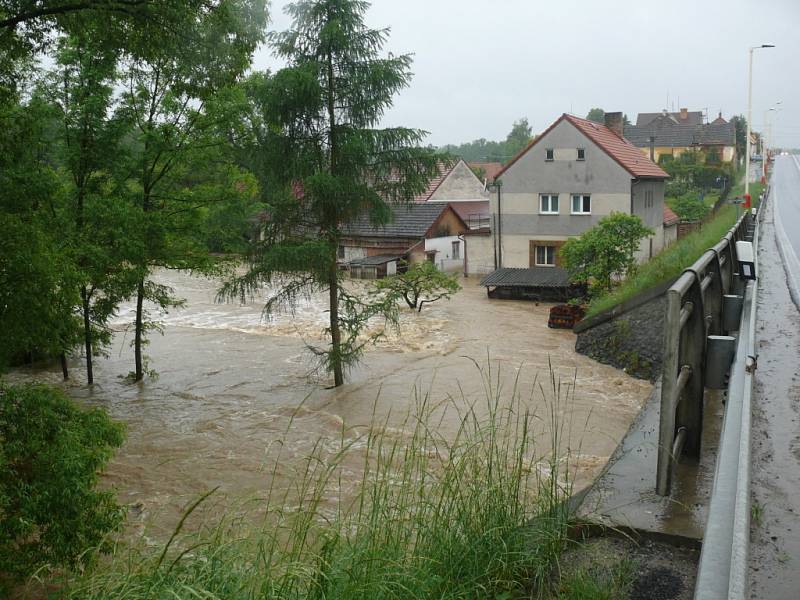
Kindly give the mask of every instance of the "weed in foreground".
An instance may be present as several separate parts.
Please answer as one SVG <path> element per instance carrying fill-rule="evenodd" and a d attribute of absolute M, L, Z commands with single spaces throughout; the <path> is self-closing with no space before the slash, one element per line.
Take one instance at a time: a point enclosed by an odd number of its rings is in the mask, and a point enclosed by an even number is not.
<path fill-rule="evenodd" d="M 464 395 L 434 404 L 429 393 L 416 392 L 415 410 L 402 421 L 408 436 L 390 436 L 389 417 L 378 422 L 373 411 L 372 425 L 359 433 L 343 426 L 334 451 L 321 439 L 286 490 L 274 485 L 275 474 L 284 457 L 278 452 L 266 501 L 266 515 L 261 526 L 224 519 L 215 527 L 186 535 L 180 531 L 198 501 L 189 509 L 166 546 L 160 550 L 118 547 L 110 559 L 92 571 L 72 577 L 63 588 L 64 597 L 78 599 L 130 598 L 317 599 L 549 597 L 552 578 L 568 540 L 569 509 L 565 499 L 572 493 L 569 460 L 564 460 L 573 424 L 564 417 L 574 394 L 574 380 L 563 383 L 551 369 L 546 383 L 536 382 L 527 399 L 520 394 L 518 377 L 512 390 L 504 391 L 499 372 L 489 367 L 483 373 L 484 390 L 480 401 L 468 403 Z M 365 456 L 355 487 L 344 484 L 346 459 L 356 447 Z M 457 411 L 459 424 L 454 435 L 439 432 L 443 411 Z M 551 442 L 545 456 L 536 456 L 533 443 L 540 434 Z"/>

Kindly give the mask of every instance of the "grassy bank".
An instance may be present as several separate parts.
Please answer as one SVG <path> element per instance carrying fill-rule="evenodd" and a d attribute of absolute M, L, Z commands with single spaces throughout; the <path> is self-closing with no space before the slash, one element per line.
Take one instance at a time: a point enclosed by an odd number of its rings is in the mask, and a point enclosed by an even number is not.
<path fill-rule="evenodd" d="M 634 276 L 626 280 L 611 293 L 592 299 L 586 317 L 590 317 L 632 298 L 641 292 L 675 278 L 701 256 L 703 252 L 718 242 L 737 221 L 737 205 L 726 204 L 700 229 L 680 239 L 649 261 L 641 265 Z M 749 190 L 754 206 L 758 206 L 759 197 L 766 186 L 759 182 L 750 184 Z M 744 181 L 732 187 L 728 195 L 729 201 L 744 196 Z"/>
<path fill-rule="evenodd" d="M 558 561 L 570 544 L 567 533 L 571 515 L 564 499 L 571 494 L 569 422 L 574 382 L 561 383 L 552 372 L 548 380 L 534 385 L 529 395 L 500 388 L 496 374 L 485 372 L 484 398 L 470 407 L 463 398 L 433 406 L 429 397 L 420 394 L 416 409 L 399 429 L 381 421 L 360 432 L 344 428 L 337 440 L 321 440 L 288 490 L 269 489 L 264 507 L 266 514 L 260 526 L 227 522 L 186 535 L 192 520 L 191 507 L 168 543 L 158 548 L 118 546 L 114 554 L 95 568 L 62 581 L 64 597 L 73 599 L 150 598 L 290 599 L 463 598 L 574 597 L 563 590 L 592 588 L 584 570 L 563 576 Z M 460 424 L 454 438 L 446 439 L 436 431 L 443 410 L 458 410 Z M 546 414 L 533 415 L 526 407 L 531 394 L 541 395 Z M 551 442 L 548 454 L 536 457 L 532 443 L 542 434 Z M 353 451 L 359 455 L 360 474 L 352 485 Z M 616 579 L 597 583 L 613 592 Z M 282 462 L 278 455 L 273 468 L 278 470 Z"/>
<path fill-rule="evenodd" d="M 635 275 L 626 280 L 610 293 L 593 299 L 587 312 L 587 316 L 593 316 L 631 298 L 644 291 L 675 278 L 701 256 L 703 252 L 718 242 L 736 222 L 737 208 L 732 205 L 725 205 L 718 210 L 716 215 L 699 229 L 682 238 L 639 267 Z"/>

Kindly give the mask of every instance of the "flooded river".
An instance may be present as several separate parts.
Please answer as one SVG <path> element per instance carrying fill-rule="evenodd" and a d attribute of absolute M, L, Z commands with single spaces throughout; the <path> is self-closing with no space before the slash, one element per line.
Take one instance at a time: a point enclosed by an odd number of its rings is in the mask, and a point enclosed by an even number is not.
<path fill-rule="evenodd" d="M 131 507 L 129 519 L 133 528 L 171 529 L 190 500 L 219 485 L 220 496 L 230 500 L 261 497 L 271 482 L 275 443 L 283 438 L 283 458 L 275 475 L 283 486 L 319 440 L 334 440 L 376 418 L 397 428 L 396 435 L 403 436 L 402 419 L 415 405 L 415 389 L 429 394 L 433 402 L 449 398 L 452 409 L 437 424 L 445 436 L 457 429 L 459 409 L 472 402 L 482 405 L 484 378 L 472 360 L 486 368 L 488 359 L 508 394 L 518 377 L 518 388 L 532 409 L 544 412 L 541 392 L 532 393 L 533 381 L 549 377 L 549 363 L 566 385 L 576 381 L 572 402 L 559 408 L 561 418 L 573 426 L 564 450 L 570 451 L 577 466 L 578 486 L 586 484 L 602 467 L 650 391 L 650 385 L 574 353 L 574 334 L 546 327 L 549 305 L 488 299 L 475 279 L 464 281 L 464 289 L 451 300 L 428 305 L 419 314 L 404 308 L 400 328 L 366 351 L 362 364 L 350 373 L 346 386 L 327 390 L 328 380 L 315 374 L 313 360 L 305 345 L 319 343 L 327 315 L 321 298 L 303 300 L 294 313 L 262 319 L 262 298 L 243 304 L 217 304 L 214 300 L 220 282 L 183 273 L 159 272 L 155 278 L 186 299 L 186 306 L 162 316 L 164 335 L 153 333 L 146 352 L 159 377 L 132 385 L 125 377 L 133 368 L 132 333 L 125 329 L 132 319 L 132 306 L 125 306 L 113 325 L 117 332 L 108 358 L 96 360 L 94 387 L 84 386 L 80 356 L 71 361 L 73 380 L 65 385 L 70 395 L 88 404 L 102 406 L 128 426 L 128 439 L 108 468 L 104 482 L 117 488 L 120 500 Z M 35 378 L 61 384 L 59 368 L 17 372 L 10 377 L 15 380 Z M 550 440 L 544 432 L 534 443 L 543 455 L 549 448 Z"/>

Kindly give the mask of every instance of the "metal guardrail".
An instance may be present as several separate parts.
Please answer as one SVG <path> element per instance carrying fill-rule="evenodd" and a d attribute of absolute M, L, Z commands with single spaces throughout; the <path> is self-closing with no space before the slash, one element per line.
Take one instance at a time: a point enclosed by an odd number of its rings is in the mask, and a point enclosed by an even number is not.
<path fill-rule="evenodd" d="M 695 600 L 743 600 L 748 597 L 747 582 L 750 529 L 750 465 L 751 401 L 756 364 L 755 333 L 758 288 L 757 281 L 748 282 L 744 294 L 744 307 L 735 358 L 732 365 L 724 421 L 714 477 L 714 485 L 710 501 L 695 589 Z M 758 221 L 764 211 L 761 207 L 754 227 L 753 244 L 757 245 L 759 229 Z M 756 275 L 758 274 L 758 257 L 755 253 Z"/>
<path fill-rule="evenodd" d="M 736 241 L 752 240 L 754 221 L 751 214 L 748 210 L 718 243 L 706 252 L 690 267 L 684 271 L 666 293 L 665 340 L 660 411 L 660 421 L 656 492 L 663 496 L 669 495 L 674 464 L 685 454 L 699 459 L 703 418 L 703 401 L 709 336 L 718 336 L 727 330 L 738 329 L 738 315 L 742 305 L 742 297 L 735 293 L 740 291 L 741 283 L 737 275 Z"/>

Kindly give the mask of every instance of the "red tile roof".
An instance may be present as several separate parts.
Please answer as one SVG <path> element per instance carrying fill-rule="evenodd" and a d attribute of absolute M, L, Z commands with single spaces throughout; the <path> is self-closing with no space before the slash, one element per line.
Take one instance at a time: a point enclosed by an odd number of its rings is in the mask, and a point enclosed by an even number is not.
<path fill-rule="evenodd" d="M 664 203 L 663 210 L 663 225 L 669 226 L 680 222 L 681 218 Z"/>
<path fill-rule="evenodd" d="M 668 174 L 643 154 L 641 150 L 625 139 L 616 134 L 604 125 L 565 113 L 541 134 L 534 139 L 495 176 L 499 177 L 506 171 L 522 156 L 545 137 L 547 133 L 563 120 L 567 120 L 569 122 L 590 139 L 629 173 L 635 177 L 669 178 Z"/>
<path fill-rule="evenodd" d="M 482 217 L 488 217 L 490 213 L 489 204 L 489 200 L 483 201 L 450 201 L 448 203 L 453 209 L 465 222 L 469 222 L 470 219 L 475 220 Z"/>
<path fill-rule="evenodd" d="M 565 114 L 564 117 L 581 131 L 631 174 L 637 177 L 645 177 L 666 178 L 670 176 L 656 164 L 644 155 L 641 150 L 603 125 L 588 120 Z"/>

